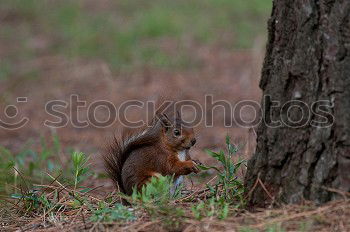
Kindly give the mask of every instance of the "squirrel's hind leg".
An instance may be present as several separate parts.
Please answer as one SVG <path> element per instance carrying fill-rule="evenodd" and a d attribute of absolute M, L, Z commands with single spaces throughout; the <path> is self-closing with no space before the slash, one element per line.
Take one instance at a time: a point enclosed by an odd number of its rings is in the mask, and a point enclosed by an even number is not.
<path fill-rule="evenodd" d="M 143 190 L 142 189 L 142 186 L 146 184 L 151 181 L 152 177 L 157 177 L 157 178 L 163 175 L 159 174 L 161 173 L 155 172 L 149 172 L 148 174 L 141 178 L 139 179 L 141 179 L 137 185 L 138 192 L 139 191 Z"/>

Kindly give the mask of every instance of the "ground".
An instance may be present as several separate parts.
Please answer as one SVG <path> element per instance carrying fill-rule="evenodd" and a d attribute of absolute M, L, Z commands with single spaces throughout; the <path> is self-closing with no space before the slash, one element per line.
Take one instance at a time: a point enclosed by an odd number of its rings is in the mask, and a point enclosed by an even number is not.
<path fill-rule="evenodd" d="M 2 113 L 9 104 L 18 105 L 18 118 L 25 116 L 31 120 L 23 128 L 15 130 L 0 129 L 1 155 L 5 156 L 5 149 L 19 160 L 23 160 L 25 171 L 35 152 L 43 154 L 45 150 L 42 140 L 54 148 L 56 135 L 60 143 L 59 150 L 52 152 L 48 164 L 34 166 L 33 171 L 43 173 L 50 172 L 49 162 L 59 162 L 64 170 L 70 165 L 70 150 L 82 151 L 89 157 L 90 169 L 95 173 L 81 184 L 91 189 L 86 196 L 94 205 L 114 193 L 113 184 L 104 175 L 103 165 L 100 156 L 113 135 L 119 133 L 120 126 L 117 122 L 106 128 L 99 128 L 90 124 L 83 128 L 77 128 L 70 122 L 64 127 L 55 129 L 44 126 L 45 120 L 54 120 L 45 111 L 45 104 L 51 100 L 63 100 L 69 102 L 71 95 L 76 95 L 88 105 L 97 100 L 108 100 L 118 107 L 125 101 L 131 99 L 143 101 L 156 100 L 161 96 L 194 100 L 204 105 L 205 95 L 213 95 L 214 100 L 226 100 L 233 106 L 241 100 L 253 100 L 259 102 L 261 93 L 258 86 L 266 36 L 266 22 L 272 5 L 269 0 L 239 1 L 222 0 L 188 1 L 112 1 L 108 0 L 94 1 L 58 1 L 41 0 L 39 5 L 35 0 L 4 0 L 0 10 L 1 20 L 0 55 L 2 60 L 0 66 L 0 108 Z M 129 222 L 100 223 L 90 222 L 91 213 L 87 206 L 75 207 L 71 198 L 72 186 L 61 187 L 59 182 L 51 181 L 44 192 L 50 198 L 55 188 L 62 188 L 62 209 L 55 209 L 54 217 L 48 212 L 26 212 L 14 206 L 0 210 L 4 230 L 36 230 L 41 231 L 110 229 L 114 226 L 132 231 L 170 230 L 199 231 L 205 230 L 252 231 L 265 229 L 271 231 L 293 230 L 344 231 L 349 227 L 349 200 L 340 200 L 318 207 L 308 202 L 300 206 L 280 206 L 276 209 L 230 209 L 230 216 L 223 220 L 208 216 L 198 221 L 194 216 L 191 208 L 198 199 L 192 202 L 184 197 L 171 202 L 184 210 L 185 216 L 175 219 L 181 221 L 179 227 L 169 228 L 162 218 L 153 218 L 143 209 L 138 212 L 138 220 Z M 225 148 L 225 137 L 229 134 L 234 145 L 240 148 L 234 159 L 249 159 L 255 147 L 255 127 L 242 128 L 236 125 L 229 127 L 224 126 L 224 120 L 232 121 L 237 115 L 227 117 L 219 107 L 215 112 L 213 127 L 206 127 L 202 122 L 195 130 L 198 143 L 192 150 L 192 156 L 207 165 L 216 165 L 215 160 L 204 152 L 205 149 L 217 150 Z M 215 174 L 211 171 L 198 176 L 193 175 L 187 179 L 187 189 L 194 194 L 204 197 L 205 185 Z M 7 196 L 22 187 L 14 182 L 1 188 L 0 193 Z M 133 110 L 127 115 L 133 119 L 144 118 L 144 111 Z M 89 117 L 87 106 L 79 110 L 79 120 L 85 120 Z M 97 112 L 98 119 L 104 120 L 108 113 L 102 109 Z M 243 115 L 243 119 L 251 120 L 252 112 L 247 110 Z M 27 97 L 27 103 L 16 103 L 17 97 Z M 34 176 L 24 177 L 29 183 Z M 238 176 L 245 175 L 243 170 Z M 9 202 L 14 199 L 5 197 Z"/>

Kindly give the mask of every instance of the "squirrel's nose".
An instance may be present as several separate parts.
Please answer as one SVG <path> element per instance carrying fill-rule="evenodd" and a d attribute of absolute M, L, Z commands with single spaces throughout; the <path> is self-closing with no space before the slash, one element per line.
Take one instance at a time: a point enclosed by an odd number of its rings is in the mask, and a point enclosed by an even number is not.
<path fill-rule="evenodd" d="M 194 146 L 196 142 L 196 139 L 194 137 L 191 141 L 192 146 Z"/>

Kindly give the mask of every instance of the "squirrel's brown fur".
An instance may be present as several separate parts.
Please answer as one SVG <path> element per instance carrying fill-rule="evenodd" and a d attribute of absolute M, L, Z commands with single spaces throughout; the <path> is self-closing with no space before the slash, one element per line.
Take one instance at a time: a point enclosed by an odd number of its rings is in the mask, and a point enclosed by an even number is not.
<path fill-rule="evenodd" d="M 109 150 L 104 156 L 105 165 L 108 174 L 120 191 L 130 196 L 135 186 L 138 190 L 154 176 L 161 175 L 174 175 L 175 179 L 182 175 L 186 175 L 193 172 L 197 173 L 199 170 L 195 162 L 191 160 L 188 154 L 188 150 L 193 146 L 196 141 L 194 137 L 193 128 L 185 127 L 183 122 L 179 114 L 175 115 L 171 120 L 167 115 L 163 114 L 154 120 L 152 126 L 140 132 L 128 133 L 124 132 L 121 140 L 114 138 L 114 142 L 110 145 Z M 186 157 L 181 159 L 178 154 L 186 154 Z"/>

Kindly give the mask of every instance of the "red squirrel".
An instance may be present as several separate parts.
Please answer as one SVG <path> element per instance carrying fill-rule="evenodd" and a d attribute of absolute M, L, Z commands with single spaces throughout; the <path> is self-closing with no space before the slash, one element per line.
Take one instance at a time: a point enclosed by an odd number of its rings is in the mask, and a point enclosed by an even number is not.
<path fill-rule="evenodd" d="M 189 150 L 196 142 L 193 128 L 184 126 L 184 122 L 178 112 L 174 117 L 170 117 L 165 114 L 158 115 L 153 121 L 152 126 L 136 133 L 128 133 L 124 131 L 120 140 L 115 138 L 107 153 L 104 156 L 105 167 L 108 174 L 120 191 L 128 195 L 131 195 L 135 186 L 138 191 L 153 177 L 170 175 L 174 175 L 174 187 L 180 184 L 183 179 L 182 175 L 187 175 L 191 173 L 197 173 L 200 171 L 198 167 L 199 162 L 191 159 L 189 155 Z"/>

